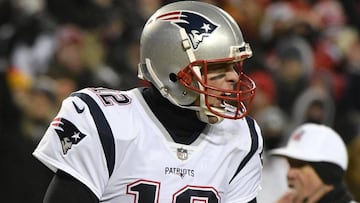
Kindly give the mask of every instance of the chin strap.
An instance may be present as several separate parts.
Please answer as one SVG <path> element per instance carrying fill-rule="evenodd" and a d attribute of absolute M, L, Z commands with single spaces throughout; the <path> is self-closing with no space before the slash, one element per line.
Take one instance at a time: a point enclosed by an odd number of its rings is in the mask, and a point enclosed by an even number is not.
<path fill-rule="evenodd" d="M 158 89 L 162 96 L 168 99 L 169 101 L 178 106 L 180 106 L 176 100 L 170 95 L 172 94 L 168 94 L 168 90 L 164 85 L 161 80 L 157 77 L 156 73 L 155 73 L 151 64 L 151 60 L 148 58 L 145 59 L 145 64 L 139 64 L 138 67 L 138 76 L 140 79 L 144 79 L 150 81 Z"/>

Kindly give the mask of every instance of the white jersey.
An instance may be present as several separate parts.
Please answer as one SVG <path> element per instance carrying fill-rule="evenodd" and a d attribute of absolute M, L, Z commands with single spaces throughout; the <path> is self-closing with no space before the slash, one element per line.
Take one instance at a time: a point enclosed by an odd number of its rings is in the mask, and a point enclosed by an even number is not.
<path fill-rule="evenodd" d="M 198 138 L 190 145 L 176 144 L 164 127 L 151 111 L 138 89 L 134 89 L 127 91 L 119 91 L 102 88 L 88 88 L 74 93 L 63 101 L 61 109 L 34 152 L 34 156 L 54 171 L 60 169 L 71 175 L 83 183 L 99 198 L 100 202 L 113 203 L 196 203 L 204 202 L 213 203 L 245 203 L 255 198 L 260 188 L 262 164 L 260 155 L 263 147 L 259 126 L 250 118 L 235 120 L 226 119 L 221 123 L 207 126 Z"/>

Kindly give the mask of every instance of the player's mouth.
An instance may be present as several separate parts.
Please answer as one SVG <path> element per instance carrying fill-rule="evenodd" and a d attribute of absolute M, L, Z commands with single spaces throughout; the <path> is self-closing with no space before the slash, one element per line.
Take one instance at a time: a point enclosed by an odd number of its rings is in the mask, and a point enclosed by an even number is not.
<path fill-rule="evenodd" d="M 221 97 L 224 97 L 221 99 L 219 99 L 219 104 L 220 104 L 219 106 L 223 108 L 227 107 L 227 106 L 231 105 L 233 104 L 231 103 L 235 103 L 230 100 L 223 99 L 225 98 L 231 98 L 234 96 L 230 93 L 225 93 L 221 94 Z"/>
<path fill-rule="evenodd" d="M 223 97 L 223 98 L 220 98 L 212 97 L 214 99 L 211 105 L 210 106 L 218 108 L 225 109 L 226 106 L 229 105 L 229 101 L 228 103 L 227 100 L 223 99 L 225 97 L 227 97 L 231 96 L 231 94 L 225 93 L 224 93 L 219 96 Z"/>
<path fill-rule="evenodd" d="M 219 107 L 220 108 L 224 109 L 224 111 L 230 114 L 240 113 L 241 114 L 245 111 L 244 107 L 242 103 L 239 104 L 238 101 L 234 100 L 219 99 L 220 102 Z M 234 94 L 229 93 L 225 93 L 221 95 L 230 98 L 235 98 Z"/>

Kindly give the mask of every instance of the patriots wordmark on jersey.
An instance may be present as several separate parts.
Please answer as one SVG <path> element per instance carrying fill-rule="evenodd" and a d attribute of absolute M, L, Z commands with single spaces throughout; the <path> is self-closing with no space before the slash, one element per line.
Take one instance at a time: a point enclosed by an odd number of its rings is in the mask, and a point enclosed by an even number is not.
<path fill-rule="evenodd" d="M 176 143 L 152 112 L 142 96 L 140 88 L 127 91 L 120 91 L 103 88 L 87 88 L 74 93 L 63 101 L 62 107 L 33 154 L 37 158 L 54 171 L 60 169 L 71 175 L 86 185 L 99 198 L 100 202 L 123 203 L 216 203 L 220 202 L 233 203 L 247 202 L 255 198 L 260 187 L 262 139 L 258 125 L 249 117 L 237 120 L 226 119 L 221 123 L 214 125 L 208 125 L 196 140 L 189 145 Z"/>

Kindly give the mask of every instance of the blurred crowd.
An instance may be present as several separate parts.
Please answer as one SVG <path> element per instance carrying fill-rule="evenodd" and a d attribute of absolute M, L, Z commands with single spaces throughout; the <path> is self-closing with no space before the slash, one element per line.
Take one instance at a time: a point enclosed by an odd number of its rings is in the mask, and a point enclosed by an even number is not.
<path fill-rule="evenodd" d="M 4 188 L 0 194 L 9 198 L 7 202 L 39 202 L 51 176 L 47 169 L 31 157 L 31 153 L 58 110 L 62 100 L 72 92 L 85 87 L 100 86 L 124 90 L 145 84 L 137 78 L 137 69 L 140 33 L 147 18 L 159 7 L 175 0 L 0 0 L 0 134 L 3 145 L 0 149 L 1 155 L 1 172 L 0 179 Z M 264 189 L 259 198 L 260 203 L 271 202 L 286 189 L 286 170 L 281 160 L 267 156 L 267 151 L 284 143 L 290 131 L 304 122 L 322 123 L 334 128 L 343 138 L 348 147 L 350 161 L 346 181 L 347 185 L 360 202 L 360 27 L 360 0 L 201 0 L 219 6 L 230 13 L 241 27 L 245 40 L 250 43 L 254 53 L 253 57 L 244 62 L 244 71 L 254 79 L 257 85 L 257 92 L 251 114 L 258 122 L 262 129 L 265 142 L 264 163 Z"/>

